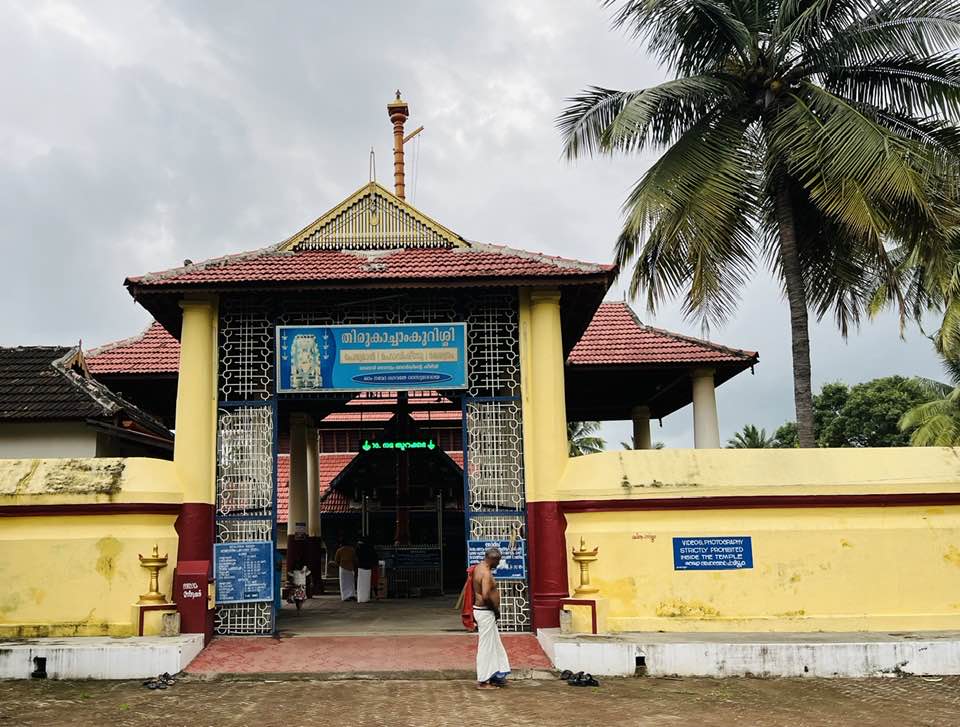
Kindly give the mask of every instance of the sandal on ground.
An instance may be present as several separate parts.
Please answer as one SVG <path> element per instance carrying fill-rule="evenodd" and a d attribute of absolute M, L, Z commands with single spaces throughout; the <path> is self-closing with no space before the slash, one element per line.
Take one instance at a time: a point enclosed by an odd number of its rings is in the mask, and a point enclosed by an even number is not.
<path fill-rule="evenodd" d="M 562 680 L 567 681 L 573 677 L 573 673 L 569 670 L 563 670 L 558 677 Z"/>

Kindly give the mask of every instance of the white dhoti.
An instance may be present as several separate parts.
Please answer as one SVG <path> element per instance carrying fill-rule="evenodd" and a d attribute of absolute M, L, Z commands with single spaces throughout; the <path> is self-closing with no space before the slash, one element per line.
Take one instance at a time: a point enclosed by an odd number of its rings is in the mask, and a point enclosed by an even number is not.
<path fill-rule="evenodd" d="M 359 568 L 357 572 L 357 602 L 369 602 L 371 594 L 371 585 L 372 569 Z"/>
<path fill-rule="evenodd" d="M 504 678 L 511 672 L 507 654 L 502 643 L 493 612 L 489 610 L 475 607 L 472 613 L 477 624 L 479 637 L 477 655 L 477 682 L 485 682 L 494 677 L 500 679 Z"/>
<path fill-rule="evenodd" d="M 354 571 L 345 569 L 341 567 L 339 570 L 339 579 L 341 600 L 345 601 L 356 596 L 356 592 L 354 580 Z"/>

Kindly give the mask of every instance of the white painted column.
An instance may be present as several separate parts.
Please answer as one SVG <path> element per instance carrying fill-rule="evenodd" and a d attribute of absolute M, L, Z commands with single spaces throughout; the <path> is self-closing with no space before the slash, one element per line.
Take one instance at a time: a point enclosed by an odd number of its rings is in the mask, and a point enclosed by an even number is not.
<path fill-rule="evenodd" d="M 720 448 L 720 440 L 717 408 L 715 394 L 714 369 L 695 369 L 692 374 L 693 411 L 694 417 L 694 442 L 695 448 Z"/>
<path fill-rule="evenodd" d="M 634 449 L 640 450 L 650 449 L 652 445 L 651 441 L 650 420 L 650 410 L 648 406 L 637 406 L 632 409 L 633 427 L 633 439 Z"/>
<path fill-rule="evenodd" d="M 296 534 L 297 522 L 306 526 L 308 521 L 308 512 L 307 433 L 307 416 L 299 414 L 293 414 L 290 418 L 290 463 L 288 533 L 292 535 Z"/>
<path fill-rule="evenodd" d="M 320 514 L 319 501 L 320 497 L 318 435 L 316 427 L 309 426 L 305 428 L 306 441 L 305 445 L 306 455 L 307 494 L 308 499 L 307 508 L 307 536 L 312 537 L 320 537 Z"/>

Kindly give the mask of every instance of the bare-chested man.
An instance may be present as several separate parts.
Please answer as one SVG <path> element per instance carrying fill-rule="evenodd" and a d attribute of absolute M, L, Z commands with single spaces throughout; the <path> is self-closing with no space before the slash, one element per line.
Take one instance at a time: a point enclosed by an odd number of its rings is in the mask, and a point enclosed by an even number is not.
<path fill-rule="evenodd" d="M 484 560 L 477 564 L 474 570 L 473 577 L 474 602 L 473 613 L 477 625 L 479 636 L 477 656 L 477 672 L 478 688 L 484 690 L 506 685 L 506 677 L 510 672 L 508 657 L 501 641 L 497 625 L 500 614 L 500 593 L 493 573 L 501 561 L 501 552 L 495 547 L 486 550 Z"/>

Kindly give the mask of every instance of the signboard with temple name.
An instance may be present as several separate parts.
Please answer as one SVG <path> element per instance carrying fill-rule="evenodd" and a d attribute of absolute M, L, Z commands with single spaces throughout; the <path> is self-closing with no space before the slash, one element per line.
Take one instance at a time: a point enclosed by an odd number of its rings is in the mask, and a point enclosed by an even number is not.
<path fill-rule="evenodd" d="M 237 541 L 214 544 L 214 575 L 216 583 L 216 604 L 272 601 L 274 593 L 274 550 L 272 541 Z"/>
<path fill-rule="evenodd" d="M 712 536 L 710 537 L 673 537 L 674 570 L 694 570 L 705 571 L 753 569 L 752 540 L 750 536 Z"/>
<path fill-rule="evenodd" d="M 466 323 L 393 324 L 308 326 L 277 326 L 277 392 L 284 393 L 386 390 L 461 389 L 467 386 Z"/>

